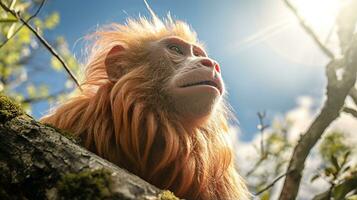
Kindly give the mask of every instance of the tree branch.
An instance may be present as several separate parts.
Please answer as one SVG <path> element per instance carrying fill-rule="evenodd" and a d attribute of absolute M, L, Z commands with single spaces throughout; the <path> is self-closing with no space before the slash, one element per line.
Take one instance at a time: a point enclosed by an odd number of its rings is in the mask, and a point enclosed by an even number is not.
<path fill-rule="evenodd" d="M 66 92 L 65 90 L 61 90 L 59 91 L 48 95 L 36 97 L 31 98 L 27 98 L 20 102 L 23 103 L 34 103 L 39 102 L 45 100 L 47 100 L 51 98 L 54 98 L 62 94 L 65 94 Z"/>
<path fill-rule="evenodd" d="M 64 60 L 56 51 L 40 34 L 25 20 L 21 17 L 20 13 L 16 13 L 16 12 L 10 9 L 1 1 L 0 2 L 0 6 L 6 11 L 10 13 L 20 21 L 24 24 L 23 25 L 27 27 L 38 39 L 45 47 L 62 65 L 65 69 L 68 74 L 78 87 L 81 91 L 82 90 L 80 85 L 79 83 L 69 68 L 66 64 Z"/>
<path fill-rule="evenodd" d="M 356 118 L 357 118 L 357 110 L 353 109 L 354 108 L 345 107 L 344 106 L 343 111 L 350 114 Z"/>
<path fill-rule="evenodd" d="M 77 139 L 72 137 L 64 131 L 50 127 L 40 123 L 23 113 L 17 104 L 13 104 L 12 100 L 0 95 L 0 199 L 100 199 L 153 200 L 166 199 L 179 200 L 172 193 L 160 190 L 136 176 L 79 146 L 72 141 Z"/>
<path fill-rule="evenodd" d="M 254 194 L 256 196 L 260 195 L 261 194 L 275 185 L 276 183 L 277 182 L 288 174 L 292 172 L 293 171 L 288 171 L 274 179 L 272 182 L 262 189 Z"/>
<path fill-rule="evenodd" d="M 298 19 L 301 26 L 305 31 L 314 41 L 318 46 L 323 53 L 328 57 L 333 60 L 334 58 L 334 54 L 321 42 L 319 38 L 312 29 L 313 28 L 309 27 L 303 18 L 299 13 L 297 9 L 291 4 L 289 0 L 284 0 L 284 1 L 287 6 L 293 13 L 297 18 Z"/>
<path fill-rule="evenodd" d="M 259 119 L 259 123 L 258 128 L 260 132 L 261 136 L 261 144 L 260 142 L 261 148 L 261 157 L 264 157 L 266 153 L 265 151 L 264 138 L 264 133 L 265 129 L 269 127 L 269 125 L 265 125 L 264 122 L 264 118 L 266 117 L 266 113 L 265 111 L 263 112 L 258 112 L 257 115 Z"/>
<path fill-rule="evenodd" d="M 46 1 L 47 0 L 43 0 L 43 2 L 42 0 L 39 6 L 33 15 L 32 15 L 25 21 L 28 23 L 39 14 L 39 13 Z M 0 44 L 0 48 L 1 48 L 10 40 L 26 25 L 22 24 L 21 25 L 21 26 L 14 31 L 14 32 L 10 37 L 5 40 Z M 17 18 L 16 20 L 12 20 L 13 22 L 17 22 L 18 20 Z"/>
<path fill-rule="evenodd" d="M 287 175 L 280 196 L 279 200 L 290 200 L 296 198 L 300 183 L 305 161 L 310 152 L 325 130 L 339 115 L 341 109 L 343 108 L 345 100 L 351 89 L 354 85 L 356 81 L 357 63 L 357 37 L 355 36 L 345 57 L 344 66 L 344 72 L 341 80 L 336 80 L 336 66 L 342 63 L 335 60 L 330 63 L 326 69 L 326 75 L 328 80 L 327 87 L 327 98 L 319 114 L 312 123 L 304 135 L 302 135 L 295 148 L 288 167 L 288 171 L 294 169 L 296 170 Z"/>
<path fill-rule="evenodd" d="M 264 161 L 267 159 L 268 154 L 264 154 L 266 155 L 261 155 L 258 161 L 254 164 L 253 168 L 249 170 L 245 176 L 248 177 L 254 173 L 263 162 Z"/>

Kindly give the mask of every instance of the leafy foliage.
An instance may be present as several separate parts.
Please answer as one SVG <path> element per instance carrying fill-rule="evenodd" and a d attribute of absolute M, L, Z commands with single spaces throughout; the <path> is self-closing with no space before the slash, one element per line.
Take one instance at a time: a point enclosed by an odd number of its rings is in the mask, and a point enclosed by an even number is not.
<path fill-rule="evenodd" d="M 264 199 L 267 200 L 271 199 L 272 192 L 273 187 L 264 190 L 264 188 L 278 176 L 284 173 L 287 164 L 289 160 L 289 155 L 292 149 L 292 142 L 288 140 L 287 135 L 287 131 L 289 131 L 290 123 L 286 121 L 274 121 L 272 128 L 264 133 L 267 136 L 263 138 L 264 142 L 264 153 L 255 161 L 251 161 L 255 164 L 253 168 L 247 173 L 248 183 L 252 191 L 257 191 L 265 190 L 259 195 L 260 199 Z M 259 148 L 255 147 L 257 152 L 260 152 Z M 258 127 L 263 127 L 261 123 Z"/>
<path fill-rule="evenodd" d="M 47 101 L 56 98 L 61 97 L 68 89 L 73 87 L 73 85 L 67 85 L 67 87 L 57 91 L 49 86 L 46 80 L 35 80 L 29 77 L 34 74 L 39 75 L 48 76 L 54 73 L 63 73 L 62 68 L 50 54 L 39 54 L 41 51 L 41 45 L 28 28 L 24 26 L 11 14 L 0 8 L 0 87 L 0 91 L 9 96 L 22 103 L 22 104 L 28 112 L 33 104 L 42 101 Z M 18 11 L 24 19 L 29 19 L 40 5 L 41 1 L 17 0 L 8 0 L 3 2 L 13 10 Z M 60 23 L 60 14 L 57 12 L 53 12 L 42 18 L 34 17 L 31 22 L 42 36 L 45 32 L 53 30 Z M 73 71 L 78 71 L 78 65 L 76 61 L 69 50 L 64 37 L 57 37 L 51 42 L 50 40 L 51 45 L 56 48 L 66 61 Z M 55 91 L 52 93 L 49 91 Z"/>
<path fill-rule="evenodd" d="M 312 182 L 319 178 L 321 178 L 329 183 L 330 185 L 329 191 L 326 192 L 319 195 L 318 199 L 325 198 L 343 199 L 347 199 L 352 198 L 351 195 L 357 195 L 357 166 L 352 162 L 351 155 L 352 151 L 354 150 L 352 146 L 348 145 L 345 135 L 343 133 L 334 131 L 330 133 L 326 136 L 322 142 L 319 147 L 319 152 L 324 161 L 321 167 L 320 172 L 314 175 L 311 180 Z"/>
<path fill-rule="evenodd" d="M 347 142 L 346 135 L 342 132 L 336 131 L 332 131 L 323 138 L 319 146 L 318 151 L 316 156 L 321 158 L 320 167 L 314 171 L 319 172 L 311 175 L 311 183 L 316 181 L 319 179 L 327 182 L 330 186 L 326 191 L 320 194 L 316 194 L 314 200 L 325 199 L 352 199 L 356 198 L 357 186 L 357 167 L 352 158 L 356 156 L 355 148 Z M 288 139 L 288 133 L 292 130 L 290 130 L 292 122 L 282 121 L 276 121 L 270 129 L 266 131 L 264 141 L 264 155 L 260 155 L 256 160 L 249 161 L 255 164 L 247 174 L 248 182 L 251 191 L 259 192 L 258 195 L 260 199 L 268 200 L 271 199 L 277 188 L 272 185 L 271 187 L 267 187 L 275 178 L 284 173 L 292 150 L 293 145 L 295 142 Z M 260 151 L 258 147 L 255 148 L 258 154 Z"/>

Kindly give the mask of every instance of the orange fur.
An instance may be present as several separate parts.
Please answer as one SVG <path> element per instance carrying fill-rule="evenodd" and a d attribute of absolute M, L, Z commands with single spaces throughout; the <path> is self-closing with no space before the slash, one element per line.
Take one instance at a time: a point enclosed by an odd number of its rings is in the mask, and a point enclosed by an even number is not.
<path fill-rule="evenodd" d="M 79 136 L 83 139 L 85 147 L 102 157 L 138 175 L 149 182 L 161 188 L 171 190 L 180 197 L 188 199 L 209 200 L 241 200 L 248 199 L 247 190 L 242 180 L 236 172 L 234 168 L 231 148 L 226 140 L 228 131 L 227 122 L 228 109 L 222 101 L 204 124 L 195 126 L 187 126 L 171 109 L 169 103 L 157 103 L 165 101 L 165 96 L 161 90 L 157 88 L 157 80 L 151 79 L 159 72 L 147 70 L 155 62 L 147 57 L 147 42 L 155 41 L 167 36 L 177 36 L 192 43 L 198 43 L 196 35 L 184 22 L 174 21 L 169 17 L 165 22 L 155 18 L 151 21 L 144 18 L 137 20 L 129 19 L 126 25 L 113 24 L 108 28 L 96 32 L 92 37 L 95 41 L 91 50 L 82 87 L 83 91 L 68 100 L 44 117 L 42 121 L 70 131 Z M 129 49 L 124 55 L 120 62 L 125 65 L 133 64 L 137 67 L 131 69 L 115 83 L 108 80 L 104 63 L 105 56 L 114 45 L 122 45 Z"/>

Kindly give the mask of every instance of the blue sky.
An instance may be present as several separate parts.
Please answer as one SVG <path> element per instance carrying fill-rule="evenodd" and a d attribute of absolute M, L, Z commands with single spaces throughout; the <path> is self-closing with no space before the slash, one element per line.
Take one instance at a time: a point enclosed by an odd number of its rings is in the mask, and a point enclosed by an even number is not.
<path fill-rule="evenodd" d="M 295 19 L 285 7 L 282 1 L 248 0 L 207 1 L 201 0 L 194 1 L 184 0 L 147 0 L 158 16 L 163 17 L 169 12 L 176 19 L 187 21 L 198 34 L 199 39 L 205 43 L 208 49 L 209 55 L 220 62 L 223 77 L 229 92 L 228 100 L 233 108 L 238 119 L 242 133 L 241 139 L 246 140 L 251 139 L 256 131 L 258 120 L 256 112 L 266 110 L 270 119 L 277 115 L 282 115 L 296 105 L 296 98 L 303 95 L 307 95 L 317 99 L 321 99 L 325 82 L 323 68 L 326 63 L 326 58 L 320 53 L 311 40 L 299 27 Z M 45 33 L 47 37 L 62 35 L 67 39 L 70 48 L 77 58 L 81 59 L 83 47 L 83 36 L 94 31 L 99 26 L 113 22 L 124 23 L 127 17 L 150 16 L 142 0 L 107 0 L 103 1 L 87 0 L 65 1 L 49 0 L 41 13 L 42 17 L 52 11 L 60 11 L 61 21 L 58 27 L 52 31 Z M 32 112 L 38 117 L 48 108 L 41 106 L 36 106 Z M 59 76 L 57 81 L 53 81 L 53 88 L 64 79 Z M 58 77 L 51 77 L 52 81 Z"/>

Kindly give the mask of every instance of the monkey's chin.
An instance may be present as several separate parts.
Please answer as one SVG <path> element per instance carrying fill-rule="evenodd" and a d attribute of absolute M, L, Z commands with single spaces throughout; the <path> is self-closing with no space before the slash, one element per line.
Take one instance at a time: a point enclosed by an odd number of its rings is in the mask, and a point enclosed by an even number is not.
<path fill-rule="evenodd" d="M 176 88 L 172 91 L 173 93 L 174 103 L 175 109 L 180 117 L 184 120 L 190 122 L 194 124 L 199 124 L 205 122 L 214 111 L 216 106 L 219 102 L 221 98 L 221 93 L 216 87 L 208 85 L 195 85 L 195 86 L 180 88 Z"/>

